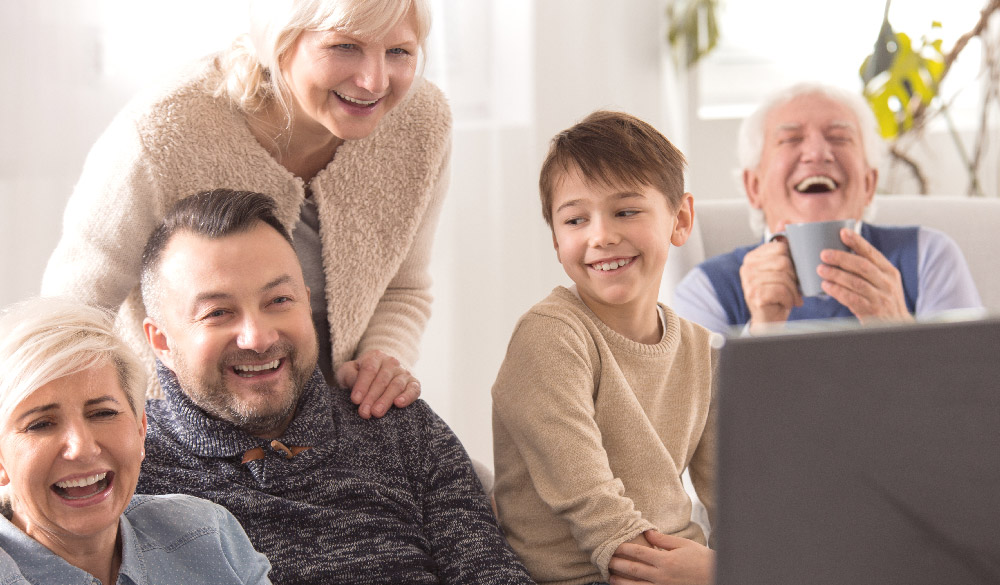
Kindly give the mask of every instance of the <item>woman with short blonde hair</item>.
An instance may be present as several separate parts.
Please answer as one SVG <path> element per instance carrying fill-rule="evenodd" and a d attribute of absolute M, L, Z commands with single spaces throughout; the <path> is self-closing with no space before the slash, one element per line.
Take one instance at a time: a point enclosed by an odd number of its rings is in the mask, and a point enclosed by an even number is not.
<path fill-rule="evenodd" d="M 268 584 L 269 563 L 252 545 L 236 519 L 221 506 L 190 496 L 135 496 L 146 429 L 143 370 L 136 356 L 114 333 L 111 313 L 62 298 L 38 298 L 13 305 L 0 313 L 0 569 L 2 583 L 151 583 L 156 582 Z"/>

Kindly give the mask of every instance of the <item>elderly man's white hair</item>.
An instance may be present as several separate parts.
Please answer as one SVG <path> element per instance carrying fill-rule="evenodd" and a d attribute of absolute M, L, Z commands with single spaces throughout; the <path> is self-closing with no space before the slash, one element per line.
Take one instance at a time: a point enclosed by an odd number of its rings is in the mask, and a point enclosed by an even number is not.
<path fill-rule="evenodd" d="M 883 156 L 885 146 L 879 134 L 877 122 L 871 109 L 860 94 L 829 85 L 815 82 L 806 82 L 792 85 L 777 91 L 768 96 L 756 110 L 743 121 L 740 128 L 738 140 L 738 156 L 741 170 L 755 170 L 760 162 L 764 144 L 766 118 L 771 111 L 801 96 L 810 95 L 819 95 L 838 102 L 853 112 L 858 122 L 863 150 L 868 166 L 873 169 L 878 168 Z M 763 210 L 751 209 L 750 223 L 755 233 L 763 233 L 765 225 Z M 873 213 L 873 203 L 866 209 L 865 218 L 866 222 Z"/>

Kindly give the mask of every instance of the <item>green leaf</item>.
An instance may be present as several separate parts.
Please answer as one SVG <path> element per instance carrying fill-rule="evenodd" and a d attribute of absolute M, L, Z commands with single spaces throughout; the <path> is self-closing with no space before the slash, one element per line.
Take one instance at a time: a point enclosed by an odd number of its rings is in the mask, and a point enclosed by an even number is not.
<path fill-rule="evenodd" d="M 674 51 L 675 61 L 683 60 L 685 67 L 690 68 L 717 46 L 719 35 L 717 12 L 718 0 L 690 0 L 674 2 L 668 5 L 667 10 L 668 27 L 667 39 Z"/>

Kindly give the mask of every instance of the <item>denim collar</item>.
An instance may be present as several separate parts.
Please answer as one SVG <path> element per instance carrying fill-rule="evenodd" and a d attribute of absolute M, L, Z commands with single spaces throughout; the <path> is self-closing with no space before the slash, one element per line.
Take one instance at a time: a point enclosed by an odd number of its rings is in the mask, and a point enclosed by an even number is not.
<path fill-rule="evenodd" d="M 0 582 L 9 582 L 17 571 L 32 583 L 49 584 L 49 583 L 89 585 L 93 583 L 94 577 L 85 571 L 74 566 L 19 529 L 7 517 L 1 517 L 0 523 Z M 117 583 L 132 585 L 148 585 L 143 557 L 136 533 L 124 514 L 119 519 L 119 534 L 122 545 L 122 559 Z M 13 562 L 7 562 L 4 556 L 8 557 Z"/>

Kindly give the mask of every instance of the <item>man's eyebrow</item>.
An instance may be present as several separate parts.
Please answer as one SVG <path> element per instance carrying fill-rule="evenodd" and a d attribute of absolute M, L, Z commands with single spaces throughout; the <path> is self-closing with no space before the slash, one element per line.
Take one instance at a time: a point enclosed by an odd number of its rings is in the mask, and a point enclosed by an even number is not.
<path fill-rule="evenodd" d="M 232 295 L 222 292 L 209 291 L 208 292 L 199 293 L 194 300 L 194 304 L 197 305 L 209 301 L 231 298 Z"/>
<path fill-rule="evenodd" d="M 829 124 L 828 128 L 835 129 L 845 129 L 853 131 L 855 130 L 855 125 L 848 121 L 844 120 L 836 120 Z"/>
<path fill-rule="evenodd" d="M 783 131 L 793 131 L 802 129 L 802 124 L 798 123 L 792 123 L 781 123 L 777 125 L 776 130 L 780 132 Z"/>
<path fill-rule="evenodd" d="M 290 283 L 292 279 L 291 275 L 285 274 L 278 277 L 267 283 L 261 287 L 260 292 L 265 292 L 270 290 L 281 285 Z"/>
<path fill-rule="evenodd" d="M 218 291 L 208 291 L 197 294 L 194 300 L 195 305 L 208 301 L 229 299 L 234 296 L 229 293 Z M 260 288 L 258 292 L 265 292 L 278 286 L 289 283 L 292 279 L 291 275 L 286 274 L 278 277 L 267 283 Z"/>

